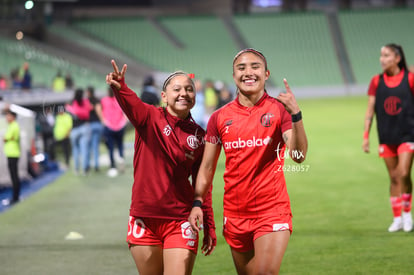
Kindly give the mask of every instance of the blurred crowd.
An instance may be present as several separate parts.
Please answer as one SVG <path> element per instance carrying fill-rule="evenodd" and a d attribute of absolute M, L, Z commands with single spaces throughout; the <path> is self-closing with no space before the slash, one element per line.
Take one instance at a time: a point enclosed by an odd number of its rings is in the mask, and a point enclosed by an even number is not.
<path fill-rule="evenodd" d="M 11 69 L 9 76 L 4 74 L 0 74 L 0 91 L 11 90 L 19 90 L 28 91 L 33 88 L 32 83 L 33 83 L 29 63 L 25 61 L 22 65 Z M 57 70 L 56 74 L 51 80 L 50 86 L 51 90 L 58 93 L 63 92 L 67 90 L 72 90 L 74 87 L 74 81 L 71 74 L 68 72 L 64 75 L 61 70 Z"/>
<path fill-rule="evenodd" d="M 127 124 L 127 119 L 117 102 L 113 94 L 112 89 L 108 88 L 107 95 L 101 98 L 96 97 L 94 87 L 89 87 L 84 90 L 80 88 L 75 89 L 73 99 L 68 103 L 64 105 L 52 106 L 46 106 L 41 113 L 37 114 L 37 129 L 41 136 L 45 155 L 53 162 L 57 161 L 57 152 L 61 152 L 63 159 L 60 163 L 61 168 L 66 169 L 73 165 L 72 169 L 76 175 L 86 175 L 92 171 L 99 172 L 101 168 L 102 162 L 100 155 L 101 150 L 100 145 L 105 144 L 108 151 L 109 163 L 104 165 L 109 167 L 107 173 L 109 177 L 114 177 L 118 175 L 119 170 L 123 171 L 124 165 L 124 135 Z M 118 158 L 114 156 L 116 149 L 118 152 Z"/>

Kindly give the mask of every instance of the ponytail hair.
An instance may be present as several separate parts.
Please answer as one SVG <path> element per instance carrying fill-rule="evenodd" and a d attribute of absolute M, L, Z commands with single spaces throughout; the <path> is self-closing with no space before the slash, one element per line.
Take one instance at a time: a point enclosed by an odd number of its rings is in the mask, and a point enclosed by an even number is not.
<path fill-rule="evenodd" d="M 394 43 L 388 43 L 390 44 L 386 44 L 384 47 L 390 48 L 396 55 L 400 56 L 400 63 L 399 61 L 398 66 L 400 69 L 404 69 L 406 72 L 408 69 L 408 68 L 406 64 L 406 61 L 404 52 L 402 46 L 399 45 Z"/>

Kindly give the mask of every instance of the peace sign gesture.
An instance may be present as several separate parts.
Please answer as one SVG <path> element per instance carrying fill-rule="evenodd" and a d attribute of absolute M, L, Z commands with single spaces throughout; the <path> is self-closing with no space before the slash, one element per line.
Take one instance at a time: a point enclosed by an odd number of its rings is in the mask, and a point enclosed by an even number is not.
<path fill-rule="evenodd" d="M 283 104 L 285 108 L 291 115 L 296 114 L 300 111 L 300 109 L 297 103 L 293 93 L 291 90 L 289 85 L 286 79 L 284 77 L 283 81 L 286 89 L 286 93 L 280 93 L 276 99 Z"/>
<path fill-rule="evenodd" d="M 123 65 L 122 70 L 120 73 L 118 67 L 114 60 L 111 60 L 111 63 L 113 67 L 114 71 L 110 73 L 106 76 L 106 83 L 110 85 L 113 88 L 117 89 L 119 91 L 121 88 L 121 84 L 118 82 L 123 78 L 124 78 L 127 68 L 127 65 L 125 64 Z"/>

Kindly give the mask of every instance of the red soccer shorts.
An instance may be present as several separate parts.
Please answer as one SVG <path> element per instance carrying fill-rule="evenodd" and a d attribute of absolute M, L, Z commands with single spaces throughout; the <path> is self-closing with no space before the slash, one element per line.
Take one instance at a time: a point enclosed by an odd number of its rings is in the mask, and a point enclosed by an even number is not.
<path fill-rule="evenodd" d="M 412 142 L 408 142 L 398 145 L 394 145 L 380 144 L 379 147 L 379 156 L 382 158 L 395 157 L 401 154 L 402 153 L 410 152 L 410 153 L 414 152 L 414 143 Z"/>
<path fill-rule="evenodd" d="M 261 236 L 274 232 L 288 230 L 292 233 L 292 222 L 291 215 L 279 215 L 279 216 L 259 218 L 255 219 L 248 219 L 238 218 L 224 217 L 223 228 L 223 235 L 229 245 L 238 252 L 246 252 L 254 248 L 254 241 Z"/>
<path fill-rule="evenodd" d="M 148 246 L 153 245 L 162 246 L 163 249 L 174 248 L 184 248 L 189 250 L 196 254 L 198 249 L 198 234 L 194 233 L 190 230 L 191 226 L 187 220 L 157 219 L 159 218 L 137 218 L 130 216 L 129 218 L 127 238 L 126 240 L 130 247 L 133 245 L 143 245 Z"/>

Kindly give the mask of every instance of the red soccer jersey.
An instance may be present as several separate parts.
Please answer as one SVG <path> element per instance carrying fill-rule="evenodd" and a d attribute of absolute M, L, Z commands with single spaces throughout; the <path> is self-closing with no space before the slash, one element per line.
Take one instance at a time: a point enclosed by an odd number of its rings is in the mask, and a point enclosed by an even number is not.
<path fill-rule="evenodd" d="M 147 217 L 171 219 L 187 219 L 192 207 L 194 195 L 194 182 L 200 165 L 204 147 L 204 130 L 193 121 L 191 117 L 183 119 L 170 115 L 166 109 L 159 107 L 159 108 L 143 103 L 133 91 L 129 89 L 122 78 L 120 91 L 113 90 L 121 107 L 135 128 L 134 177 L 131 200 L 130 215 L 137 217 Z M 211 189 L 203 206 L 206 217 L 205 225 L 210 228 L 214 228 L 211 194 Z"/>
<path fill-rule="evenodd" d="M 384 79 L 384 81 L 387 87 L 392 88 L 397 87 L 401 82 L 404 76 L 405 71 L 403 68 L 397 75 L 393 76 L 388 76 L 388 75 L 384 73 L 383 75 Z M 377 91 L 378 86 L 380 77 L 379 73 L 378 75 L 373 76 L 369 85 L 368 91 L 368 95 L 375 96 Z M 414 74 L 410 72 L 408 72 L 408 80 L 413 96 L 414 94 Z"/>
<path fill-rule="evenodd" d="M 283 171 L 285 155 L 285 144 L 282 137 L 282 133 L 292 128 L 291 117 L 280 102 L 266 94 L 252 107 L 248 108 L 240 104 L 238 98 L 212 114 L 207 127 L 206 141 L 213 143 L 221 142 L 226 156 L 226 168 L 224 174 L 225 187 L 224 200 L 224 215 L 229 217 L 250 218 L 287 214 L 291 215 L 290 203 Z"/>

